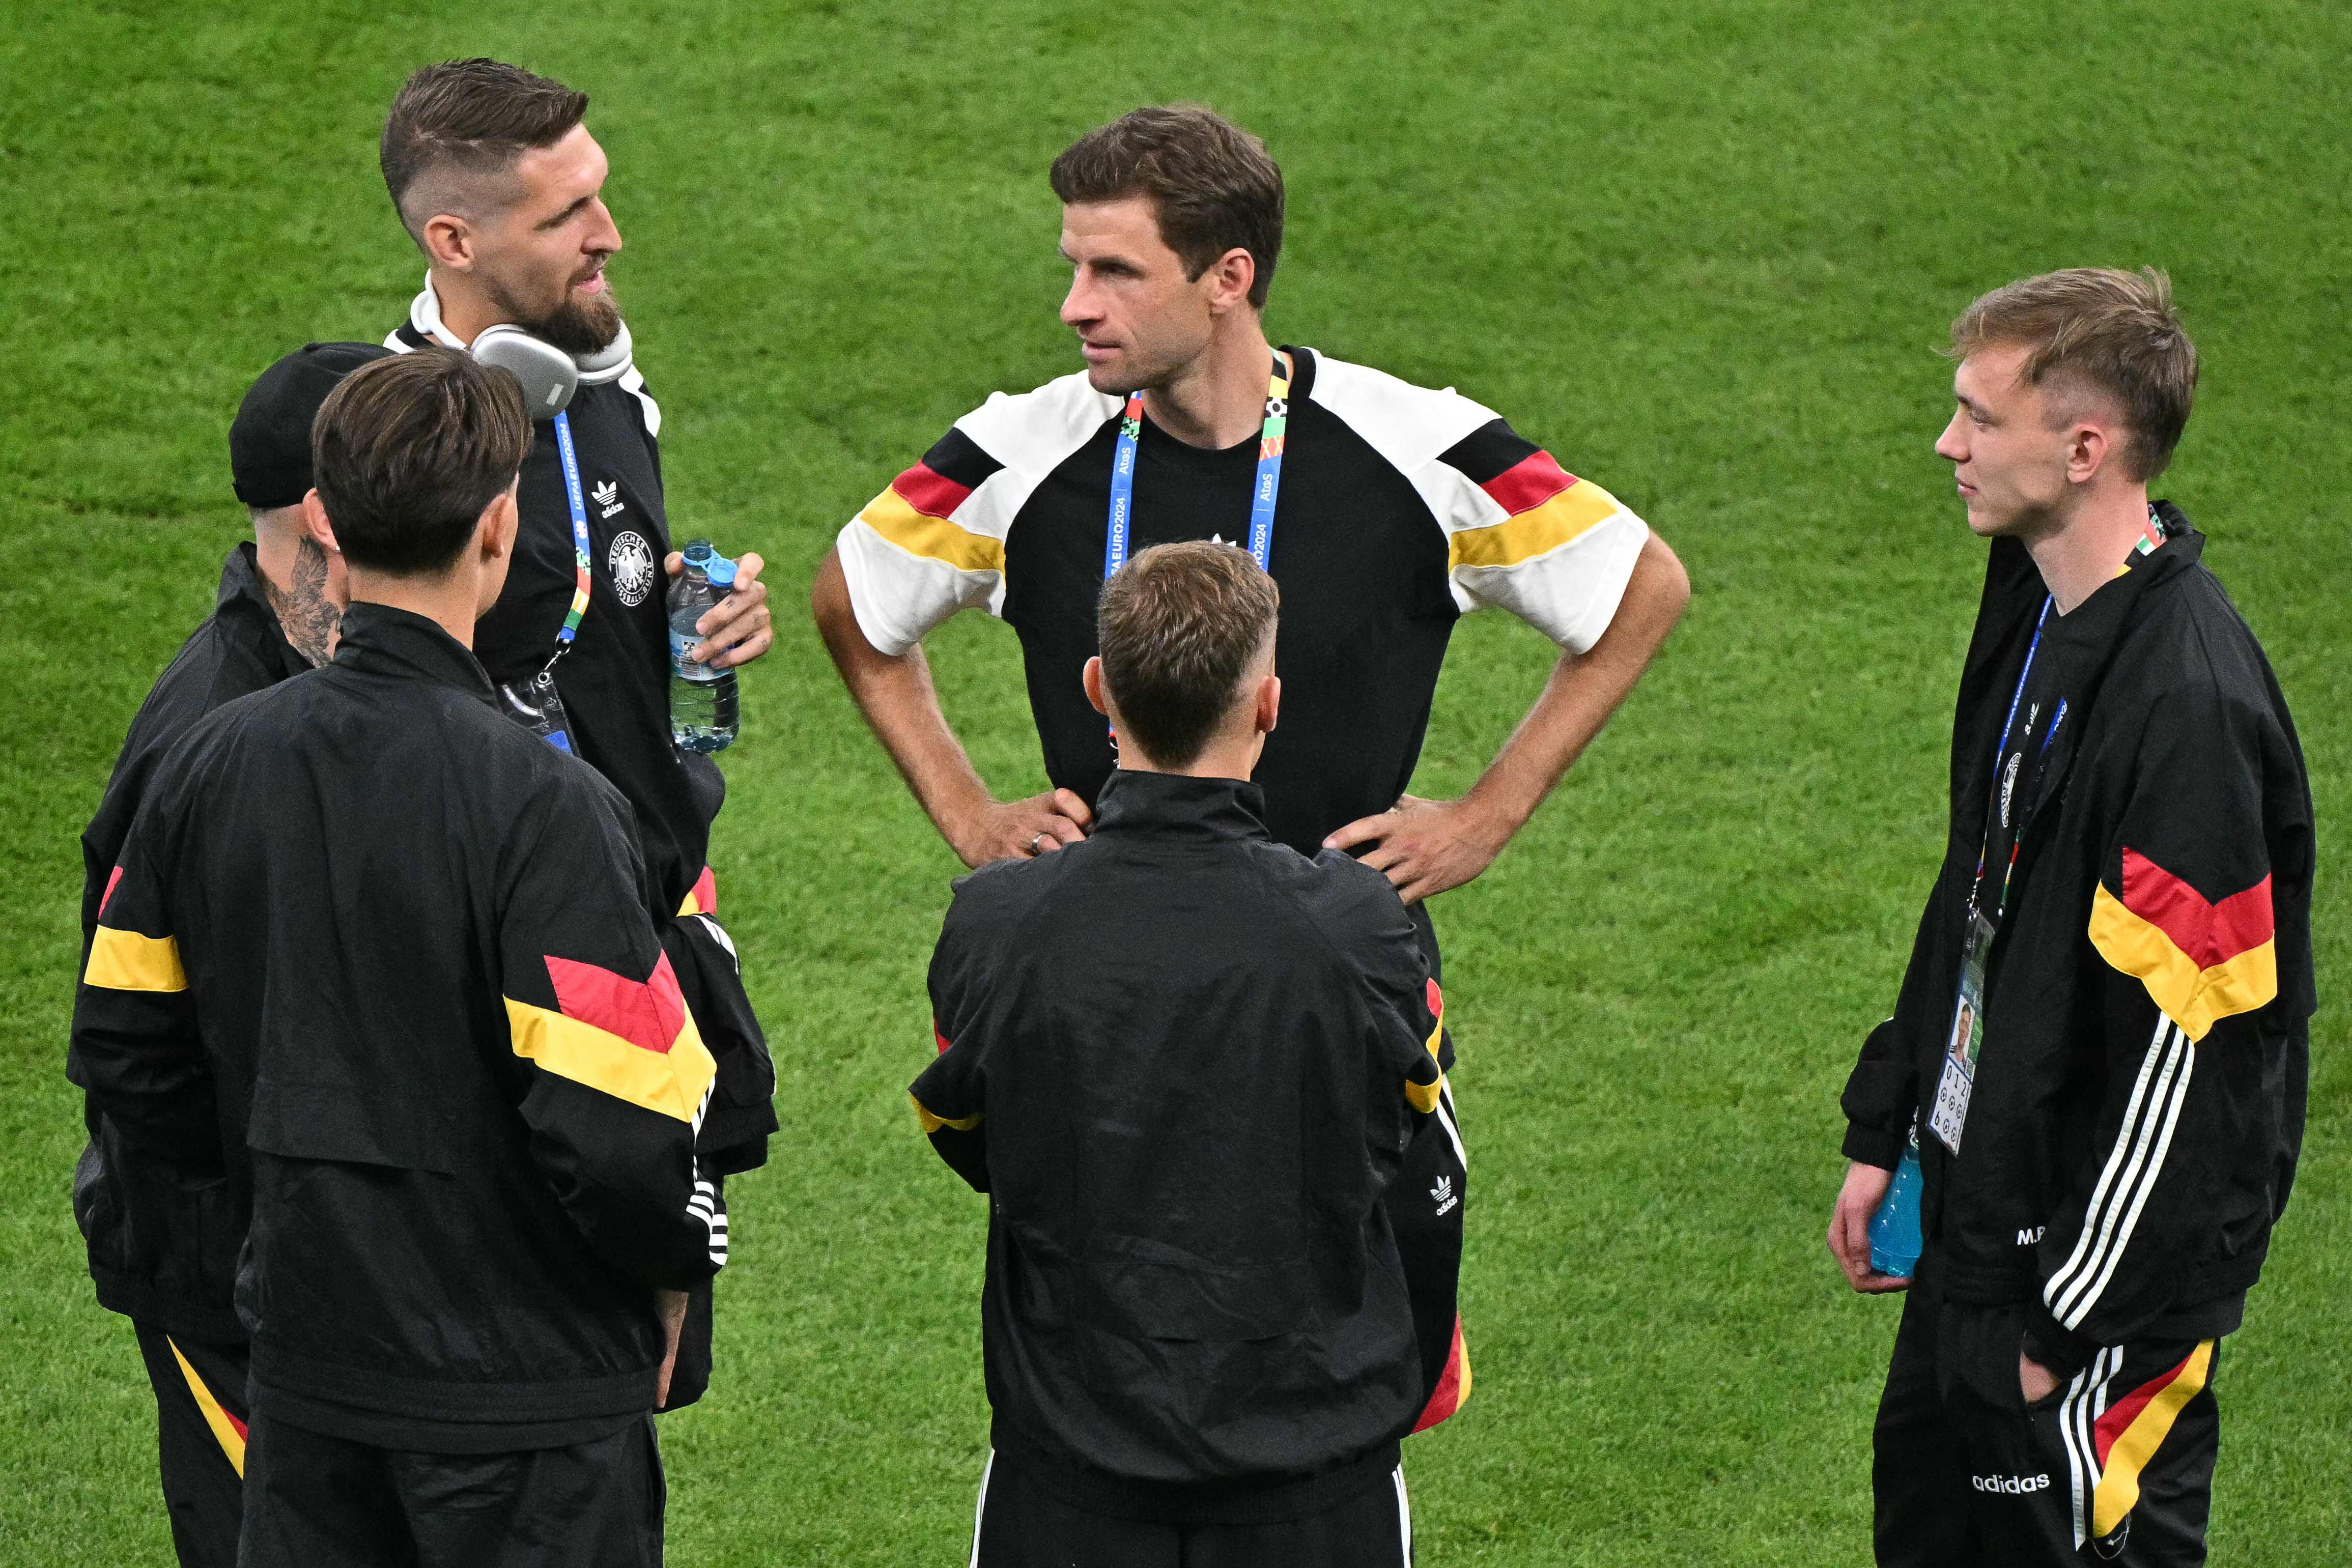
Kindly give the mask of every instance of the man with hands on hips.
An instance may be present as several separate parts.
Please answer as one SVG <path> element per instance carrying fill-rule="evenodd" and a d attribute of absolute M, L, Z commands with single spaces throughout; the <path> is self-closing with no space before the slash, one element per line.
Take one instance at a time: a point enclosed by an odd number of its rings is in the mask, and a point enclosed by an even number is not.
<path fill-rule="evenodd" d="M 1200 539 L 1244 548 L 1280 585 L 1286 709 L 1255 770 L 1272 838 L 1311 858 L 1325 847 L 1359 852 L 1409 904 L 1433 977 L 1443 978 L 1425 899 L 1478 875 L 1530 815 L 1630 691 L 1683 611 L 1688 584 L 1672 551 L 1601 486 L 1578 479 L 1481 404 L 1299 347 L 1270 345 L 1262 319 L 1282 240 L 1283 176 L 1261 141 L 1204 108 L 1142 108 L 1079 139 L 1052 166 L 1071 284 L 1059 314 L 1079 340 L 1085 370 L 973 410 L 844 528 L 813 586 L 814 614 L 852 695 L 943 837 L 967 864 L 1049 852 L 1085 836 L 1117 752 L 1078 676 L 1097 648 L 1097 604 L 1105 580 L 1129 556 L 1156 544 Z M 1448 638 L 1461 614 L 1489 604 L 1508 609 L 1559 644 L 1563 653 L 1541 696 L 1472 790 L 1451 802 L 1408 797 Z M 1015 628 L 1051 791 L 998 802 L 944 720 L 919 643 L 932 629 L 962 609 L 984 609 Z M 1464 1207 L 1463 1143 L 1448 1088 L 1388 1199 L 1413 1293 L 1433 1421 L 1451 1412 L 1467 1373 L 1454 1302 Z"/>

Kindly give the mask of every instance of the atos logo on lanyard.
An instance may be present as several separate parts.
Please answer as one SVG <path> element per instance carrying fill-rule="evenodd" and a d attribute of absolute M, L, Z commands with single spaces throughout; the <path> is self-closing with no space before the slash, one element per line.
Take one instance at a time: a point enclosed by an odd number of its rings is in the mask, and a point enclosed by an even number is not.
<path fill-rule="evenodd" d="M 1288 367 L 1276 356 L 1271 371 L 1264 414 L 1246 549 L 1261 570 L 1270 572 L 1271 543 L 1285 449 L 1289 385 Z M 1125 403 L 1114 454 L 1104 562 L 1106 581 L 1129 559 L 1133 512 L 1133 487 L 1143 410 L 1143 392 L 1130 392 Z"/>

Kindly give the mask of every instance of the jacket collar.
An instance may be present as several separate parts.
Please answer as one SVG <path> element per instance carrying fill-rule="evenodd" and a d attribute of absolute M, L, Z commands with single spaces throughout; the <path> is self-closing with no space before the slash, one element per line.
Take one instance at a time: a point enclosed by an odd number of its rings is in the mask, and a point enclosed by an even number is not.
<path fill-rule="evenodd" d="M 219 584 L 215 612 L 215 620 L 240 625 L 257 643 L 257 651 L 266 663 L 276 663 L 287 677 L 310 669 L 308 660 L 290 644 L 268 596 L 268 587 L 258 569 L 256 548 L 250 540 L 236 545 L 225 560 Z"/>
<path fill-rule="evenodd" d="M 434 621 L 380 602 L 354 601 L 345 611 L 332 667 L 402 680 L 427 682 L 451 686 L 488 705 L 495 701 L 494 686 L 477 658 Z"/>
<path fill-rule="evenodd" d="M 2053 616 L 2049 624 L 2055 646 L 2066 648 L 2075 656 L 2091 656 L 2103 664 L 2149 592 L 2197 564 L 2205 540 L 2176 506 L 2164 500 L 2153 506 L 2167 532 L 2166 543 L 2146 555 L 2133 555 L 2115 579 L 2102 585 L 2065 617 Z"/>
<path fill-rule="evenodd" d="M 1249 781 L 1120 769 L 1113 773 L 1097 798 L 1096 833 L 1172 832 L 1223 841 L 1267 840 L 1263 791 Z"/>

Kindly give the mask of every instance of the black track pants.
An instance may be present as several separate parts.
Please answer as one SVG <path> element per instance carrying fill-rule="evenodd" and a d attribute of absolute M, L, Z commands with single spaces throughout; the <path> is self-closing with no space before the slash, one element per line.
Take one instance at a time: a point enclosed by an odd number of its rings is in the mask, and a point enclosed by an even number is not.
<path fill-rule="evenodd" d="M 1104 1516 L 1074 1507 L 1048 1490 L 1006 1453 L 992 1453 L 982 1478 L 971 1568 L 1411 1568 L 1411 1515 L 1401 1469 L 1335 1505 L 1297 1519 L 1254 1523 L 1172 1523 Z"/>
<path fill-rule="evenodd" d="M 178 1562 L 185 1568 L 235 1568 L 241 1518 L 248 1410 L 246 1389 L 250 1353 L 243 1346 L 223 1346 L 174 1339 L 151 1324 L 133 1322 L 136 1338 L 157 1402 L 161 1481 Z"/>
<path fill-rule="evenodd" d="M 2220 1427 L 2211 1384 L 2218 1342 L 2155 1343 L 2108 1349 L 2046 1399 L 2027 1406 L 2017 1374 L 2023 1322 L 2017 1311 L 1939 1302 L 1931 1292 L 1914 1291 L 1906 1305 L 1874 1434 L 1874 1545 L 1881 1568 L 1963 1568 L 2118 1563 L 2126 1568 L 2195 1568 L 2205 1562 L 2205 1534 Z"/>
<path fill-rule="evenodd" d="M 449 1455 L 385 1449 L 289 1426 L 263 1412 L 253 1424 L 247 1469 L 247 1513 L 239 1562 L 243 1568 L 660 1568 L 666 1492 L 650 1416 L 604 1437 L 569 1447 L 485 1455 Z"/>

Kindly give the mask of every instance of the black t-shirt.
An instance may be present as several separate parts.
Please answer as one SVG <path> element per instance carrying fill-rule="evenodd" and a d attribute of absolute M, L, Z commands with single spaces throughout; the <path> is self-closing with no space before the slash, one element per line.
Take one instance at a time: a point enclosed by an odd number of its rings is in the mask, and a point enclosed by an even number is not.
<path fill-rule="evenodd" d="M 574 644 L 555 672 L 576 751 L 619 789 L 633 809 L 660 916 L 676 913 L 706 866 L 710 822 L 723 797 L 724 780 L 708 758 L 687 758 L 672 743 L 668 713 L 670 664 L 663 562 L 670 549 L 657 444 L 660 413 L 634 369 L 616 382 L 581 386 L 568 409 L 589 535 L 591 600 Z M 518 538 L 505 589 L 476 629 L 475 653 L 494 681 L 519 686 L 548 662 L 576 587 L 575 558 L 569 502 L 552 422 L 541 421 L 520 476 Z M 434 340 L 414 320 L 387 338 L 387 346 L 404 352 Z"/>
<path fill-rule="evenodd" d="M 1297 348 L 1270 569 L 1283 593 L 1276 665 L 1285 685 L 1281 717 L 1255 772 L 1275 838 L 1311 856 L 1332 830 L 1391 806 L 1412 777 L 1451 627 L 1464 611 L 1499 603 L 1573 650 L 1588 649 L 1608 624 L 1648 530 L 1601 486 L 1576 479 L 1480 404 Z M 1083 695 L 1080 671 L 1094 653 L 1113 453 L 1122 402 L 1070 375 L 1018 398 L 998 395 L 963 420 L 843 530 L 839 550 L 860 625 L 877 650 L 898 653 L 958 609 L 986 607 L 1020 635 L 1032 707 L 1051 781 L 1092 800 L 1116 765 L 1108 728 Z M 1183 539 L 1246 539 L 1258 440 L 1210 451 L 1179 443 L 1146 419 L 1139 444 L 1131 549 Z"/>

